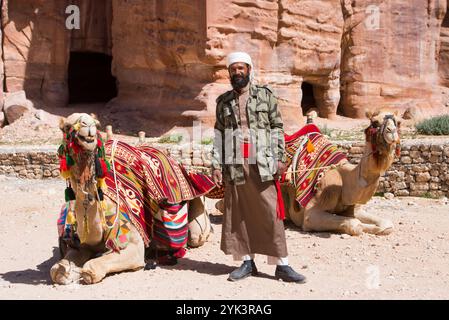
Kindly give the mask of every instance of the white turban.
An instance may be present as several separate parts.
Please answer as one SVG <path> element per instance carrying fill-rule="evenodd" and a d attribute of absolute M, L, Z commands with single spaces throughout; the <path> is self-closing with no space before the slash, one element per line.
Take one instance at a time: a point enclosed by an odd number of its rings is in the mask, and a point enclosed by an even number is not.
<path fill-rule="evenodd" d="M 251 66 L 251 70 L 253 67 L 251 58 L 247 53 L 243 52 L 232 52 L 234 53 L 230 53 L 227 58 L 227 68 L 234 63 L 240 62 L 245 63 Z"/>
<path fill-rule="evenodd" d="M 227 57 L 227 68 L 234 63 L 240 62 L 248 64 L 251 68 L 250 75 L 250 81 L 253 82 L 254 80 L 254 70 L 251 57 L 247 53 L 243 52 L 231 52 Z"/>

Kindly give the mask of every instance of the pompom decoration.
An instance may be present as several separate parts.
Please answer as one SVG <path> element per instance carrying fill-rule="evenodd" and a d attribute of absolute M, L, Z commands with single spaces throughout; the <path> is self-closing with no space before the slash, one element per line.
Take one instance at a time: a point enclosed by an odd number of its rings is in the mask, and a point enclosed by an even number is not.
<path fill-rule="evenodd" d="M 104 178 L 101 178 L 97 180 L 97 183 L 98 187 L 104 190 L 108 187 L 107 186 Z"/>
<path fill-rule="evenodd" d="M 65 200 L 66 202 L 71 201 L 76 199 L 76 198 L 75 194 L 73 190 L 69 185 L 65 190 Z"/>
<path fill-rule="evenodd" d="M 310 153 L 314 151 L 315 149 L 315 148 L 311 141 L 310 142 L 310 138 L 307 143 L 307 147 L 305 148 L 307 148 L 307 152 Z"/>
<path fill-rule="evenodd" d="M 67 214 L 66 223 L 70 225 L 74 225 L 76 222 L 76 221 L 73 211 L 69 210 Z"/>
<path fill-rule="evenodd" d="M 60 163 L 60 171 L 63 172 L 68 171 L 68 169 L 67 162 L 65 157 L 59 157 Z"/>

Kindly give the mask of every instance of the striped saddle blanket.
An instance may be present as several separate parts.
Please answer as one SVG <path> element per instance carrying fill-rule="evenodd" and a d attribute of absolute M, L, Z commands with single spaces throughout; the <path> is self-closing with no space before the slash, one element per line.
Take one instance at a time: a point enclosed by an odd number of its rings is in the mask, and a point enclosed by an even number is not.
<path fill-rule="evenodd" d="M 188 201 L 208 193 L 216 187 L 211 178 L 201 173 L 189 173 L 175 160 L 169 157 L 158 149 L 147 146 L 134 147 L 119 141 L 108 141 L 105 145 L 106 156 L 111 164 L 111 169 L 105 177 L 105 182 L 107 186 L 103 191 L 105 197 L 112 201 L 106 202 L 104 210 L 107 234 L 105 235 L 106 247 L 117 252 L 127 246 L 129 239 L 130 222 L 138 230 L 144 241 L 146 248 L 151 244 L 157 248 L 176 251 L 186 246 L 188 234 Z M 68 225 L 67 220 L 69 209 L 69 202 L 62 207 L 58 221 L 58 231 L 61 238 L 73 238 L 76 233 L 76 225 Z"/>
<path fill-rule="evenodd" d="M 108 141 L 105 145 L 105 151 L 113 169 L 108 174 L 106 178 L 107 189 L 104 194 L 114 202 L 117 202 L 117 194 L 121 204 L 124 208 L 133 224 L 138 229 L 147 247 L 152 240 L 159 247 L 170 249 L 178 249 L 184 247 L 187 242 L 188 230 L 187 201 L 194 199 L 210 192 L 216 186 L 209 176 L 199 173 L 187 173 L 183 166 L 158 149 L 148 146 L 134 147 L 119 141 Z"/>
<path fill-rule="evenodd" d="M 329 166 L 334 165 L 347 158 L 345 153 L 339 150 L 337 146 L 331 143 L 326 137 L 321 134 L 319 129 L 313 124 L 308 124 L 293 135 L 285 135 L 285 147 L 287 156 L 287 160 L 289 169 L 283 178 L 285 182 L 286 176 L 290 176 L 289 183 L 295 186 L 296 192 L 296 199 L 301 206 L 305 207 L 316 192 L 316 185 L 324 174 L 329 168 Z"/>

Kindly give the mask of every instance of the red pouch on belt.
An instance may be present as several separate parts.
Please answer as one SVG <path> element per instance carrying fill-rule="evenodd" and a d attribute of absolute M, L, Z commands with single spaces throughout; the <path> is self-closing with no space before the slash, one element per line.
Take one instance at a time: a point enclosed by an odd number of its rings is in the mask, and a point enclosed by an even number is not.
<path fill-rule="evenodd" d="M 244 159 L 245 157 L 245 159 L 249 158 L 250 151 L 252 144 L 250 143 L 245 143 L 245 142 L 241 144 L 241 151 Z"/>

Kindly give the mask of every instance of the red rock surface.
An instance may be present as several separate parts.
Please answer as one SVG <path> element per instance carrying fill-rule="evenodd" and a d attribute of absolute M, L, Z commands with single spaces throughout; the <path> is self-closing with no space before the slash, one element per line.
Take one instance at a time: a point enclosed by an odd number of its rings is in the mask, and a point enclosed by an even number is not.
<path fill-rule="evenodd" d="M 257 82 L 271 85 L 279 97 L 286 128 L 296 128 L 303 123 L 303 112 L 315 106 L 321 117 L 334 118 L 337 113 L 354 118 L 362 118 L 365 111 L 388 107 L 404 112 L 408 108 L 415 108 L 424 115 L 449 111 L 445 106 L 449 101 L 449 54 L 447 50 L 449 18 L 445 19 L 447 8 L 447 0 L 271 0 L 190 0 L 168 1 L 146 0 L 77 0 L 70 3 L 79 6 L 81 19 L 79 31 L 66 29 L 66 2 L 57 0 L 16 0 L 3 2 L 2 30 L 4 34 L 3 57 L 6 91 L 25 90 L 28 98 L 42 101 L 42 108 L 61 107 L 69 102 L 68 72 L 70 52 L 95 52 L 112 56 L 111 73 L 116 77 L 118 94 L 105 107 L 118 118 L 148 124 L 147 132 L 159 126 L 169 129 L 176 125 L 190 125 L 192 120 L 199 119 L 209 125 L 213 124 L 216 97 L 230 88 L 225 63 L 226 54 L 235 50 L 247 51 L 253 57 Z M 0 79 L 3 74 L 0 62 Z"/>

